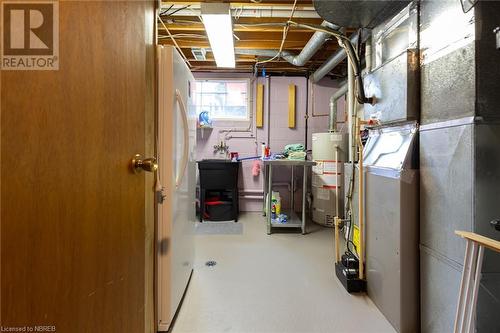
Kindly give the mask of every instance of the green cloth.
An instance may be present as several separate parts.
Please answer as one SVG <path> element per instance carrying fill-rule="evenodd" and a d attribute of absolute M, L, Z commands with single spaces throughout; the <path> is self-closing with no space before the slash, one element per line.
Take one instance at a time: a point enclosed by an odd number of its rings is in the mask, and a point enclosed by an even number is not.
<path fill-rule="evenodd" d="M 288 159 L 291 160 L 305 160 L 306 156 L 306 152 L 302 151 L 297 151 L 299 152 L 290 152 L 288 156 Z"/>
<path fill-rule="evenodd" d="M 296 144 L 290 144 L 285 146 L 285 153 L 288 154 L 292 153 L 293 152 L 304 152 L 305 150 L 305 148 L 303 144 L 298 143 Z"/>

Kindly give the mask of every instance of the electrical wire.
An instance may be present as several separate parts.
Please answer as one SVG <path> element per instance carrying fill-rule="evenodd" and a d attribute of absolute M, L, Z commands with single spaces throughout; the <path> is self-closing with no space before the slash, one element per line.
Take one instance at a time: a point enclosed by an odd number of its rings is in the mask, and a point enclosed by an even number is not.
<path fill-rule="evenodd" d="M 239 20 L 240 17 L 243 12 L 243 6 L 239 7 L 241 8 L 236 8 L 234 11 L 234 15 L 233 15 L 235 20 Z"/>
<path fill-rule="evenodd" d="M 372 104 L 374 100 L 373 98 L 367 98 L 365 95 L 364 88 L 361 75 L 361 68 L 359 58 L 357 53 L 348 37 L 341 32 L 320 26 L 314 25 L 304 24 L 300 24 L 289 20 L 288 24 L 298 27 L 310 28 L 309 29 L 326 33 L 336 37 L 339 44 L 345 50 L 347 55 L 349 59 L 355 75 L 355 79 L 357 84 L 357 96 L 358 103 L 363 104 L 367 103 Z"/>
<path fill-rule="evenodd" d="M 171 16 L 180 11 L 185 9 L 190 8 L 191 5 L 188 5 L 177 9 L 170 13 L 166 14 L 166 13 L 162 15 Z M 172 8 L 171 6 L 169 9 Z"/>
<path fill-rule="evenodd" d="M 201 14 L 196 12 L 190 7 L 188 9 L 196 16 L 197 16 L 200 22 L 191 21 L 191 22 L 196 23 L 201 23 L 199 22 L 203 23 L 203 20 Z"/>
<path fill-rule="evenodd" d="M 172 36 L 175 38 L 192 38 L 207 39 L 208 37 L 206 35 L 198 34 L 178 33 L 180 34 L 173 34 Z"/>
<path fill-rule="evenodd" d="M 262 61 L 258 61 L 256 64 L 256 66 L 261 64 L 270 62 L 275 60 L 281 55 L 286 38 L 287 32 L 287 28 L 286 25 L 283 29 L 283 33 L 281 42 L 279 50 L 273 57 Z"/>
<path fill-rule="evenodd" d="M 272 61 L 279 57 L 283 51 L 283 47 L 286 39 L 287 34 L 291 26 L 323 32 L 333 36 L 337 39 L 338 43 L 345 51 L 350 61 L 349 62 L 353 69 L 357 87 L 357 101 L 361 104 L 367 103 L 372 104 L 374 100 L 373 98 L 366 98 L 361 73 L 361 68 L 359 58 L 357 53 L 348 37 L 341 32 L 321 26 L 307 24 L 297 23 L 291 20 L 295 12 L 297 0 L 295 0 L 289 20 L 285 23 L 267 23 L 251 24 L 239 25 L 242 26 L 284 26 L 283 37 L 281 42 L 280 49 L 276 55 L 269 59 L 255 63 L 254 67 L 254 71 L 257 71 L 257 66 L 260 64 Z M 198 23 L 193 21 L 182 21 L 185 23 Z M 175 44 L 176 44 L 175 40 L 171 37 Z M 162 20 L 162 24 L 166 27 Z M 166 29 L 169 34 L 171 33 Z"/>
<path fill-rule="evenodd" d="M 460 1 L 463 13 L 465 14 L 469 12 L 472 8 L 474 8 L 478 1 L 478 0 L 471 1 L 469 0 L 457 0 Z M 469 3 L 470 5 L 471 6 L 467 9 L 465 9 L 464 1 L 465 3 L 465 1 Z"/>
<path fill-rule="evenodd" d="M 278 58 L 281 54 L 283 50 L 284 44 L 286 40 L 290 27 L 288 23 L 292 20 L 295 13 L 297 2 L 297 0 L 295 0 L 292 9 L 288 22 L 286 23 L 283 29 L 283 34 L 281 44 L 278 53 L 273 57 L 269 59 L 257 62 L 256 65 L 257 66 L 261 64 L 270 62 Z"/>
<path fill-rule="evenodd" d="M 366 98 L 361 75 L 361 67 L 358 55 L 351 42 L 350 39 L 341 32 L 321 26 L 317 25 L 306 24 L 298 23 L 290 20 L 285 23 L 269 23 L 251 24 L 254 26 L 260 25 L 275 26 L 284 26 L 286 30 L 291 26 L 310 29 L 310 30 L 323 32 L 333 36 L 337 39 L 338 43 L 346 52 L 346 53 L 354 72 L 357 85 L 357 99 L 360 104 L 373 103 L 373 98 Z M 271 61 L 277 58 L 282 52 L 282 48 L 281 46 L 279 52 L 273 58 L 256 63 L 255 66 L 259 64 Z M 283 45 L 286 38 L 286 34 L 282 41 L 282 45 Z"/>
<path fill-rule="evenodd" d="M 185 34 L 179 33 L 181 34 L 172 34 L 172 38 L 173 37 L 177 39 L 207 39 L 208 37 L 204 35 L 192 34 Z M 158 38 L 161 39 L 167 39 L 171 37 L 168 35 L 158 35 Z"/>
<path fill-rule="evenodd" d="M 174 37 L 172 35 L 170 31 L 160 16 L 159 15 L 157 16 L 163 27 L 166 31 L 171 39 L 175 46 L 176 47 L 188 66 L 191 67 L 192 67 L 191 63 L 189 61 L 182 51 Z"/>
<path fill-rule="evenodd" d="M 173 9 L 174 4 L 173 4 L 167 9 L 163 9 L 165 10 L 160 11 L 159 15 L 162 16 L 166 14 L 172 7 Z"/>

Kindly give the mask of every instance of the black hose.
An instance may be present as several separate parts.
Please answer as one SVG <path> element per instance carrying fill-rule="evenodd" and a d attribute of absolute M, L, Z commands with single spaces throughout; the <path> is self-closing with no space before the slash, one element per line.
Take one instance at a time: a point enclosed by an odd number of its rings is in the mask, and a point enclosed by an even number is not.
<path fill-rule="evenodd" d="M 358 103 L 363 104 L 367 103 L 372 104 L 374 99 L 371 97 L 367 98 L 365 94 L 363 82 L 361 75 L 360 62 L 357 56 L 353 46 L 349 39 L 345 38 L 347 39 L 347 43 L 344 41 L 346 52 L 350 59 L 354 70 L 355 78 L 357 86 L 357 99 Z M 351 55 L 349 56 L 349 52 Z"/>

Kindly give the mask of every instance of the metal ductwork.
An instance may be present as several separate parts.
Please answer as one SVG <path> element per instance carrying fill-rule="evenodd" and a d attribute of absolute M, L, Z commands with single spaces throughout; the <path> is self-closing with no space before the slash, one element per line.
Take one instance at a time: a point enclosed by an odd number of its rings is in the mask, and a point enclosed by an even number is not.
<path fill-rule="evenodd" d="M 256 56 L 269 57 L 269 58 L 273 57 L 277 54 L 278 50 L 268 49 L 235 49 L 235 54 L 242 55 L 251 55 Z M 282 51 L 281 55 L 284 59 L 285 56 L 293 56 L 292 52 L 286 51 Z"/>
<path fill-rule="evenodd" d="M 324 44 L 327 40 L 331 39 L 331 35 L 327 33 L 316 31 L 313 35 L 308 42 L 304 47 L 301 52 L 297 55 L 287 51 L 281 51 L 281 57 L 286 61 L 295 66 L 304 66 Z M 262 50 L 240 49 L 235 49 L 235 54 L 246 55 L 252 55 L 268 57 L 273 57 L 277 54 L 278 50 Z M 339 26 L 330 23 L 324 20 L 321 25 L 331 29 L 338 30 Z"/>
<path fill-rule="evenodd" d="M 296 66 L 303 66 L 321 47 L 332 36 L 331 33 L 321 31 L 317 31 L 311 38 L 299 55 L 294 55 L 293 53 L 286 51 L 282 51 L 281 57 L 290 63 Z M 348 56 L 345 49 L 341 48 L 332 55 L 310 78 L 312 83 L 316 83 L 329 73 Z M 274 50 L 262 50 L 240 49 L 235 49 L 235 54 L 252 55 L 270 57 L 274 57 L 278 51 Z M 361 32 L 361 42 L 365 42 L 371 34 L 370 30 L 362 29 Z M 358 42 L 358 33 L 356 32 L 351 35 L 349 39 L 352 45 L 356 45 Z M 337 31 L 339 27 L 328 22 L 324 21 L 322 25 L 329 28 L 335 27 Z M 370 101 L 359 100 L 360 103 L 365 103 Z M 364 91 L 361 91 L 360 96 L 364 96 Z M 362 100 L 365 97 L 361 97 Z"/>
<path fill-rule="evenodd" d="M 299 54 L 295 56 L 290 55 L 282 55 L 283 59 L 296 66 L 302 66 L 306 64 L 312 57 L 315 54 L 319 51 L 326 41 L 330 39 L 332 36 L 326 33 L 317 31 L 313 35 L 305 46 Z M 341 27 L 330 23 L 324 20 L 321 25 L 331 29 L 337 30 Z"/>
<path fill-rule="evenodd" d="M 359 28 L 373 28 L 387 19 L 393 16 L 410 3 L 412 1 L 406 0 L 314 0 L 313 3 L 317 12 L 323 19 L 341 26 Z"/>
<path fill-rule="evenodd" d="M 329 127 L 329 132 L 334 132 L 336 131 L 337 111 L 337 101 L 348 92 L 348 88 L 349 84 L 345 83 L 331 96 L 330 100 Z"/>
<path fill-rule="evenodd" d="M 339 64 L 347 57 L 346 50 L 342 48 L 337 51 L 322 65 L 313 73 L 310 79 L 312 83 L 316 83 L 329 73 Z M 356 45 L 358 41 L 358 33 L 353 33 L 350 38 L 351 44 Z M 362 42 L 365 42 L 368 38 L 370 34 L 368 30 L 363 29 L 362 34 Z"/>

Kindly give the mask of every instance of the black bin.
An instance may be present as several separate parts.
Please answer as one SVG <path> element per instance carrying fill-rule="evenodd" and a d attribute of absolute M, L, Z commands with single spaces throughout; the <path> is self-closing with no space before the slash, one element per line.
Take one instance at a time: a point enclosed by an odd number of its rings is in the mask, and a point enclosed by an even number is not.
<path fill-rule="evenodd" d="M 203 160 L 198 162 L 198 165 L 200 177 L 200 188 L 207 190 L 217 189 L 217 190 L 238 188 L 238 175 L 240 162 L 234 162 L 223 160 Z"/>
<path fill-rule="evenodd" d="M 211 204 L 207 203 L 206 208 L 206 218 L 212 221 L 226 221 L 235 219 L 234 215 L 233 202 L 220 202 L 215 204 Z"/>
<path fill-rule="evenodd" d="M 233 220 L 237 221 L 239 213 L 238 177 L 240 162 L 233 162 L 226 160 L 215 160 L 203 160 L 198 162 L 200 181 L 200 223 L 205 217 L 209 220 Z M 208 192 L 217 191 L 221 197 L 224 197 L 228 200 L 224 203 L 216 206 L 211 205 L 207 205 L 206 200 Z"/>

